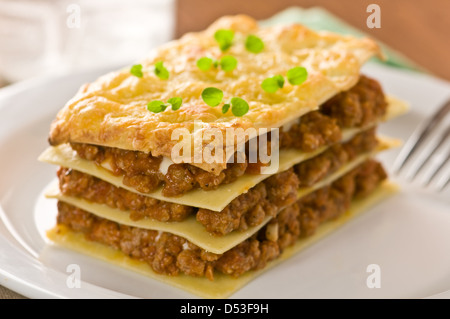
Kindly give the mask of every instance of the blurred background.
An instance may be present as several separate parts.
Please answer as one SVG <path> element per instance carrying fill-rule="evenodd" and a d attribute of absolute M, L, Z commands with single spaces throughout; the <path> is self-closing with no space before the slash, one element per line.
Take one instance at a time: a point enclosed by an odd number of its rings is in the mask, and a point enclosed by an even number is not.
<path fill-rule="evenodd" d="M 68 72 L 81 69 L 126 63 L 144 55 L 151 47 L 172 39 L 174 35 L 175 9 L 173 0 L 11 0 L 0 0 L 0 75 L 5 82 L 13 82 L 48 73 Z"/>
<path fill-rule="evenodd" d="M 403 67 L 420 68 L 450 81 L 450 64 L 447 59 L 450 48 L 449 34 L 450 26 L 450 0 L 413 1 L 409 0 L 247 0 L 104 0 L 0 0 L 0 86 L 41 75 L 82 70 L 86 68 L 121 65 L 130 63 L 145 55 L 151 48 L 190 31 L 202 30 L 221 15 L 243 13 L 265 21 L 287 22 L 298 21 L 318 29 L 323 28 L 345 33 L 363 33 L 383 42 L 393 55 L 392 64 Z M 368 13 L 367 8 L 372 2 L 380 6 L 380 28 L 368 28 L 367 23 Z M 283 11 L 291 7 L 304 8 L 287 12 Z"/>

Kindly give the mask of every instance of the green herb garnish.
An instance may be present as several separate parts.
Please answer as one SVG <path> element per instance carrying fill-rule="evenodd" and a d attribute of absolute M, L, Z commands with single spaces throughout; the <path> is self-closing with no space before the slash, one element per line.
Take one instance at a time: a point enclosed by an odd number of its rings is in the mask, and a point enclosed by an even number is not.
<path fill-rule="evenodd" d="M 164 66 L 162 61 L 156 62 L 154 72 L 156 76 L 163 80 L 167 80 L 169 77 L 169 72 Z"/>
<path fill-rule="evenodd" d="M 275 75 L 275 76 L 264 79 L 261 86 L 265 92 L 271 93 L 275 93 L 278 89 L 283 88 L 285 81 L 284 77 L 280 75 Z M 290 84 L 295 85 L 299 85 L 303 83 L 307 79 L 308 75 L 307 70 L 303 67 L 295 67 L 287 71 L 287 78 Z"/>
<path fill-rule="evenodd" d="M 173 97 L 166 101 L 171 105 L 172 110 L 176 111 L 177 110 L 181 107 L 182 103 L 182 98 L 178 97 Z"/>
<path fill-rule="evenodd" d="M 227 113 L 230 108 L 230 105 L 231 104 L 227 103 L 223 105 L 222 108 L 222 112 L 223 114 Z"/>
<path fill-rule="evenodd" d="M 230 102 L 233 115 L 240 117 L 244 115 L 249 111 L 249 107 L 248 103 L 244 100 L 238 97 L 233 97 Z"/>
<path fill-rule="evenodd" d="M 176 111 L 177 110 L 181 107 L 182 103 L 182 99 L 179 97 L 174 97 L 167 100 L 167 103 L 158 100 L 152 101 L 147 104 L 147 108 L 149 112 L 150 111 L 154 113 L 159 113 L 164 111 L 167 107 L 171 106 L 172 110 Z"/>
<path fill-rule="evenodd" d="M 287 78 L 290 84 L 295 85 L 299 85 L 303 83 L 307 79 L 308 75 L 306 68 L 302 67 L 294 67 L 287 72 Z"/>
<path fill-rule="evenodd" d="M 249 35 L 246 39 L 245 46 L 247 50 L 253 53 L 260 53 L 264 48 L 264 42 L 258 37 L 254 35 Z"/>
<path fill-rule="evenodd" d="M 247 113 L 249 111 L 249 107 L 248 103 L 244 100 L 238 97 L 232 97 L 229 103 L 225 103 L 222 107 L 222 112 L 223 114 L 227 113 L 230 107 L 233 115 L 240 117 Z M 203 90 L 201 95 L 204 102 L 208 105 L 212 107 L 216 107 L 222 102 L 223 96 L 223 92 L 219 89 L 212 87 L 208 87 Z"/>
<path fill-rule="evenodd" d="M 147 106 L 148 111 L 150 111 L 154 113 L 158 113 L 162 112 L 166 109 L 168 105 L 164 103 L 161 101 L 156 100 L 148 103 Z"/>
<path fill-rule="evenodd" d="M 275 93 L 279 88 L 278 82 L 275 79 L 271 77 L 263 80 L 263 81 L 261 84 L 262 89 L 267 92 L 270 93 Z"/>
<path fill-rule="evenodd" d="M 199 69 L 203 71 L 208 71 L 213 66 L 214 60 L 208 57 L 203 57 L 199 59 L 198 59 L 196 64 Z"/>
<path fill-rule="evenodd" d="M 229 49 L 231 47 L 234 36 L 234 32 L 231 30 L 224 29 L 220 29 L 215 32 L 214 37 L 214 38 L 218 43 L 221 50 L 221 51 L 225 51 Z"/>
<path fill-rule="evenodd" d="M 263 90 L 269 93 L 275 93 L 278 89 L 283 88 L 285 82 L 284 78 L 280 75 L 275 75 L 275 76 L 267 78 L 261 83 L 261 88 L 262 86 Z"/>
<path fill-rule="evenodd" d="M 224 56 L 220 59 L 219 64 L 222 69 L 227 72 L 229 72 L 235 69 L 237 65 L 238 62 L 236 58 L 232 56 L 228 55 L 226 56 Z"/>
<path fill-rule="evenodd" d="M 211 58 L 207 57 L 203 57 L 197 60 L 197 66 L 200 70 L 205 71 L 206 71 L 210 70 L 213 66 L 216 68 L 220 66 L 225 72 L 229 72 L 235 69 L 237 65 L 238 62 L 236 58 L 232 56 L 228 55 L 225 56 L 224 56 L 219 60 L 215 60 Z"/>
<path fill-rule="evenodd" d="M 283 88 L 284 86 L 285 81 L 283 76 L 279 75 L 275 75 L 273 78 L 277 81 L 279 88 Z"/>
<path fill-rule="evenodd" d="M 201 96 L 204 102 L 208 105 L 212 107 L 214 107 L 220 104 L 223 98 L 223 93 L 224 92 L 219 89 L 213 87 L 210 87 L 206 88 L 202 91 Z"/>
<path fill-rule="evenodd" d="M 135 64 L 137 65 L 133 65 L 130 69 L 130 73 L 135 76 L 141 78 L 143 77 L 142 66 L 141 64 Z"/>

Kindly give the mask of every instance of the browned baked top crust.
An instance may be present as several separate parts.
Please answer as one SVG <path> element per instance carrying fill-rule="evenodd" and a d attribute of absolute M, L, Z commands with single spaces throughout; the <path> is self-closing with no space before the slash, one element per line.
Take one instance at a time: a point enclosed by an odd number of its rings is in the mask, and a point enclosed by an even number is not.
<path fill-rule="evenodd" d="M 318 107 L 322 103 L 339 92 L 346 90 L 356 84 L 362 64 L 375 54 L 381 55 L 379 47 L 373 40 L 339 35 L 327 32 L 316 32 L 298 24 L 260 28 L 254 19 L 243 15 L 222 17 L 203 32 L 190 33 L 151 52 L 141 63 L 145 71 L 142 79 L 132 75 L 129 67 L 104 75 L 92 83 L 85 84 L 58 114 L 51 126 L 49 142 L 54 145 L 71 142 L 92 144 L 153 153 L 151 155 L 171 157 L 172 148 L 178 142 L 171 139 L 172 132 L 178 128 L 188 128 L 191 137 L 210 128 L 217 128 L 225 133 L 225 128 L 266 128 L 279 127 Z M 236 96 L 248 101 L 251 110 L 242 117 L 235 117 L 230 111 L 223 115 L 220 108 L 207 106 L 201 98 L 201 91 L 211 85 L 224 91 L 224 101 Z M 275 93 L 267 93 L 261 87 L 261 82 L 267 77 L 279 74 L 286 75 L 287 70 L 299 66 L 306 67 L 309 78 L 301 85 L 286 85 Z M 237 68 L 230 72 L 225 72 L 219 68 L 205 72 L 197 68 L 196 62 L 200 57 L 209 56 L 217 59 L 224 55 L 233 55 L 238 61 Z M 149 112 L 146 108 L 147 103 L 153 100 L 165 101 L 174 96 L 182 97 L 183 105 L 176 112 L 169 108 L 159 113 Z M 235 33 L 233 44 L 226 52 L 221 52 L 213 34 L 220 29 L 231 29 Z M 245 38 L 250 34 L 256 35 L 264 41 L 264 50 L 257 54 L 249 52 L 244 47 Z M 154 64 L 162 60 L 170 75 L 168 80 L 159 79 L 153 72 Z M 226 167 L 226 163 L 196 163 L 201 168 L 218 173 Z M 200 123 L 194 132 L 194 121 Z"/>

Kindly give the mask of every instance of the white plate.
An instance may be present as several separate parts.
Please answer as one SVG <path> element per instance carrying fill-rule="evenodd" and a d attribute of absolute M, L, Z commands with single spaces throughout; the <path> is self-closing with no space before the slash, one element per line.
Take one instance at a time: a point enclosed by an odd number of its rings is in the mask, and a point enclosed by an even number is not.
<path fill-rule="evenodd" d="M 42 189 L 55 177 L 55 167 L 37 162 L 36 158 L 46 146 L 49 126 L 56 113 L 84 82 L 93 80 L 106 70 L 97 70 L 73 75 L 39 79 L 17 84 L 0 91 L 0 284 L 31 298 L 61 297 L 68 298 L 189 298 L 196 297 L 185 292 L 86 256 L 62 249 L 50 248 L 43 233 L 53 225 L 56 211 L 54 202 L 41 199 Z M 235 298 L 418 298 L 440 295 L 448 298 L 450 286 L 450 209 L 448 203 L 432 195 L 406 187 L 402 192 L 357 218 L 318 243 L 259 277 L 234 295 Z M 411 113 L 381 127 L 381 132 L 406 139 L 418 123 L 450 95 L 450 84 L 425 75 L 391 69 L 377 65 L 367 65 L 364 72 L 380 80 L 386 91 L 411 102 Z M 368 276 L 367 267 L 371 264 L 379 264 L 381 272 L 381 287 L 369 289 L 366 283 Z M 80 265 L 81 288 L 71 288 L 67 283 L 72 273 L 67 267 L 72 264 Z M 384 154 L 381 158 L 389 169 L 398 150 Z"/>

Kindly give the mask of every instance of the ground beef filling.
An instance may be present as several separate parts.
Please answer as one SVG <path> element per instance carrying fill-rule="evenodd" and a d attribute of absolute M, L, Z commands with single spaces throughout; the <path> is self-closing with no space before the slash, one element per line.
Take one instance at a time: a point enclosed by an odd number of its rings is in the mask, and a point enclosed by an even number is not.
<path fill-rule="evenodd" d="M 262 223 L 267 216 L 275 216 L 281 208 L 288 206 L 296 201 L 299 184 L 299 180 L 292 168 L 281 173 L 272 176 L 257 185 L 244 194 L 237 197 L 220 212 L 213 211 L 206 209 L 200 208 L 196 214 L 196 218 L 205 228 L 210 233 L 217 236 L 223 236 L 235 230 L 244 231 L 250 227 L 258 225 Z"/>
<path fill-rule="evenodd" d="M 61 193 L 68 196 L 82 198 L 95 203 L 104 204 L 112 208 L 117 208 L 121 210 L 128 211 L 132 220 L 138 220 L 146 217 L 162 221 L 181 221 L 194 213 L 197 209 L 193 207 L 159 200 L 132 192 L 115 186 L 98 178 L 75 170 L 61 167 L 57 173 Z"/>
<path fill-rule="evenodd" d="M 199 222 L 204 225 L 207 231 L 215 235 L 224 235 L 235 230 L 243 231 L 253 226 L 261 224 L 267 216 L 275 216 L 282 208 L 294 203 L 299 188 L 311 186 L 333 173 L 360 154 L 373 150 L 377 144 L 374 129 L 356 135 L 352 140 L 342 144 L 336 144 L 323 153 L 311 159 L 296 165 L 290 170 L 272 176 L 262 182 L 246 193 L 241 195 L 235 199 L 221 211 L 217 212 L 202 208 L 198 210 L 196 217 Z"/>
<path fill-rule="evenodd" d="M 217 235 L 223 235 L 237 229 L 244 230 L 251 226 L 261 224 L 266 216 L 274 216 L 280 208 L 295 203 L 299 181 L 293 169 L 272 176 L 260 183 L 246 193 L 241 195 L 232 201 L 222 212 L 210 219 L 206 216 L 210 211 L 158 200 L 131 192 L 114 186 L 93 176 L 74 170 L 61 167 L 57 173 L 59 180 L 59 186 L 62 194 L 85 199 L 92 202 L 103 204 L 129 212 L 131 219 L 138 220 L 147 217 L 162 221 L 180 221 L 192 214 L 197 213 L 197 217 L 210 233 Z"/>
<path fill-rule="evenodd" d="M 255 235 L 223 254 L 215 254 L 205 251 L 181 237 L 172 234 L 123 225 L 101 218 L 63 202 L 58 202 L 58 211 L 57 224 L 64 225 L 76 232 L 84 233 L 88 240 L 98 242 L 121 251 L 132 258 L 145 262 L 157 273 L 173 276 L 183 273 L 190 276 L 203 277 L 213 280 L 215 271 L 237 277 L 249 271 L 264 268 L 268 262 L 278 257 L 286 247 L 293 245 L 300 238 L 311 236 L 322 223 L 338 217 L 348 209 L 352 199 L 367 196 L 387 177 L 382 167 L 377 161 L 368 160 L 335 182 L 310 194 L 284 209 Z"/>
<path fill-rule="evenodd" d="M 295 201 L 298 188 L 311 186 L 333 173 L 360 154 L 370 151 L 377 145 L 375 129 L 371 129 L 358 134 L 346 143 L 334 145 L 321 154 L 311 159 L 296 165 L 291 169 L 268 178 L 234 200 L 221 211 L 217 212 L 158 200 L 119 188 L 90 175 L 66 168 L 60 168 L 58 172 L 59 183 L 62 194 L 85 199 L 92 202 L 103 204 L 129 212 L 131 219 L 136 220 L 147 217 L 162 221 L 180 221 L 195 213 L 197 220 L 211 233 L 219 236 L 227 234 L 235 230 L 243 231 L 253 226 L 261 224 L 267 216 L 276 216 L 280 209 L 291 204 Z"/>
<path fill-rule="evenodd" d="M 341 167 L 355 159 L 359 155 L 369 152 L 375 149 L 378 144 L 378 141 L 376 137 L 376 128 L 373 128 L 355 135 L 351 140 L 344 143 L 336 144 L 332 145 L 324 152 L 310 159 L 295 165 L 294 170 L 299 179 L 299 187 L 306 187 L 311 186 L 335 172 Z"/>
<path fill-rule="evenodd" d="M 170 165 L 166 174 L 162 174 L 159 169 L 162 159 L 161 157 L 154 157 L 150 154 L 136 151 L 132 151 L 86 144 L 71 143 L 72 148 L 76 151 L 81 158 L 93 161 L 100 165 L 104 162 L 108 162 L 113 173 L 124 177 L 124 184 L 144 193 L 154 192 L 160 185 L 164 196 L 179 196 L 195 188 L 210 190 L 216 189 L 219 185 L 233 182 L 245 173 L 259 173 L 260 163 L 229 163 L 226 168 L 217 175 L 189 164 L 176 164 Z M 288 131 L 280 130 L 280 148 L 296 148 L 308 153 L 321 147 L 334 144 L 341 140 L 342 128 L 355 127 L 363 127 L 374 122 L 385 114 L 387 106 L 383 92 L 378 82 L 361 75 L 359 82 L 350 90 L 340 93 L 322 105 L 319 110 L 310 112 L 304 115 L 298 123 L 291 125 Z"/>

